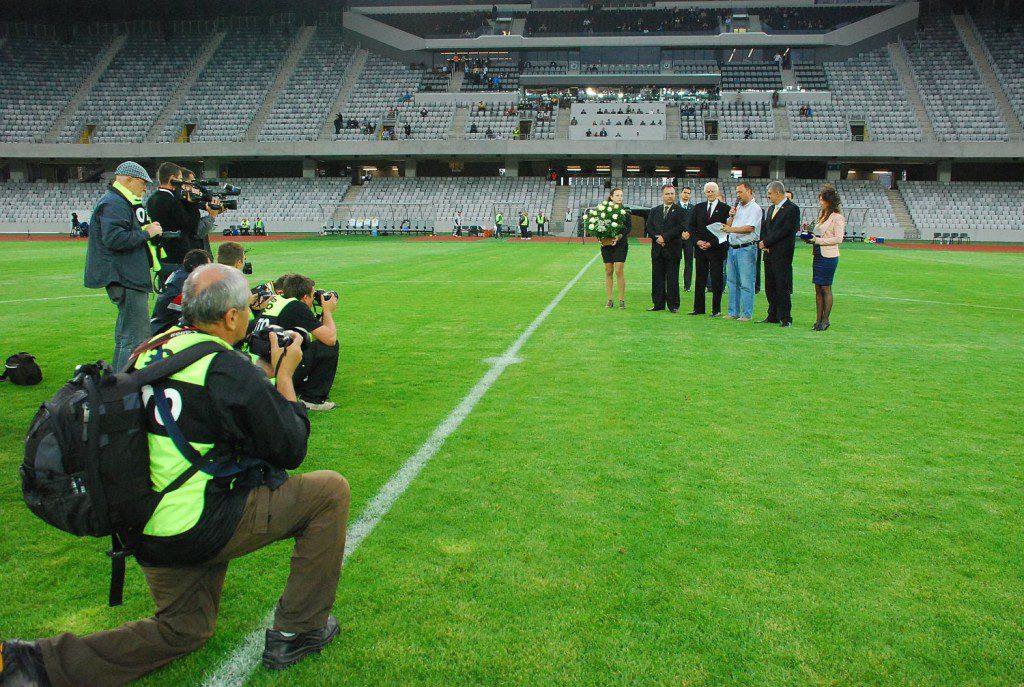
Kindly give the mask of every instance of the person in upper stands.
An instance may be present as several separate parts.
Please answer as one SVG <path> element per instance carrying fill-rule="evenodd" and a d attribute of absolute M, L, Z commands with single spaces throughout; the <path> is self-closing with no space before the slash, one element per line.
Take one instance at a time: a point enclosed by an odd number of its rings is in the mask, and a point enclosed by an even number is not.
<path fill-rule="evenodd" d="M 575 116 L 571 118 L 570 125 L 573 126 L 574 126 L 578 125 L 578 121 L 576 117 Z"/>
<path fill-rule="evenodd" d="M 808 105 L 807 108 L 806 112 L 806 116 L 809 118 L 813 117 L 813 110 L 812 106 Z"/>
<path fill-rule="evenodd" d="M 485 112 L 486 110 L 486 106 L 483 100 L 480 100 L 477 106 L 478 113 L 479 112 Z"/>
<path fill-rule="evenodd" d="M 474 121 L 471 125 L 469 132 L 474 134 L 478 133 L 478 129 L 477 125 Z"/>
<path fill-rule="evenodd" d="M 602 137 L 607 137 L 608 135 L 608 133 L 606 129 L 604 128 L 602 128 L 599 135 Z"/>
<path fill-rule="evenodd" d="M 425 107 L 420 109 L 420 116 L 425 119 L 428 115 L 428 111 Z"/>
<path fill-rule="evenodd" d="M 632 118 L 628 116 L 627 115 L 623 123 L 627 126 L 632 126 L 634 122 Z"/>
<path fill-rule="evenodd" d="M 753 133 L 749 126 L 745 129 L 744 134 L 744 139 L 751 139 L 753 135 Z"/>
<path fill-rule="evenodd" d="M 485 135 L 487 138 L 491 139 L 495 138 L 495 134 L 491 127 L 489 125 L 486 130 Z"/>
<path fill-rule="evenodd" d="M 586 132 L 586 137 L 592 137 L 593 135 L 593 134 L 592 130 L 588 129 Z"/>
<path fill-rule="evenodd" d="M 343 120 L 342 114 L 338 113 L 334 120 L 335 134 L 340 134 L 342 128 Z"/>
<path fill-rule="evenodd" d="M 412 131 L 411 126 L 408 122 L 404 126 L 404 134 L 406 138 L 410 138 L 411 136 Z"/>
<path fill-rule="evenodd" d="M 619 138 L 623 136 L 622 135 L 621 132 L 616 132 L 616 133 L 615 137 Z"/>

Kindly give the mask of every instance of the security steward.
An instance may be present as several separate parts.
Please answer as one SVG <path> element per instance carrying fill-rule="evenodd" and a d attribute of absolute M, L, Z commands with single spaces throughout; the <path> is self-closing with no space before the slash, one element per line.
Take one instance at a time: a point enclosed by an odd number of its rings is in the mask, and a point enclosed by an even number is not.
<path fill-rule="evenodd" d="M 266 236 L 265 224 L 261 217 L 257 216 L 255 220 L 254 227 L 254 236 Z"/>
<path fill-rule="evenodd" d="M 530 220 L 527 212 L 524 210 L 520 212 L 518 220 L 520 235 L 521 240 L 529 238 L 529 226 Z"/>
<path fill-rule="evenodd" d="M 123 369 L 132 351 L 150 336 L 148 295 L 152 289 L 151 271 L 159 273 L 160 265 L 151 241 L 163 232 L 160 223 L 151 221 L 141 198 L 152 179 L 139 163 L 127 161 L 116 167 L 114 181 L 96 205 L 91 216 L 83 284 L 88 288 L 103 288 L 118 311 L 114 334 L 113 366 L 118 370 Z"/>
<path fill-rule="evenodd" d="M 501 238 L 502 234 L 504 221 L 504 217 L 502 213 L 498 211 L 495 216 L 494 220 L 495 224 L 495 238 Z"/>
<path fill-rule="evenodd" d="M 279 293 L 256 316 L 252 331 L 257 331 L 275 325 L 287 330 L 300 329 L 309 333 L 310 339 L 303 354 L 302 362 L 295 376 L 295 387 L 307 410 L 326 411 L 336 408 L 336 404 L 329 400 L 339 361 L 339 350 L 336 325 L 333 316 L 339 300 L 335 297 L 325 295 L 319 307 L 323 309 L 320 318 L 313 314 L 315 282 L 311 278 L 298 274 L 286 274 L 275 281 L 275 290 Z"/>
<path fill-rule="evenodd" d="M 544 215 L 543 211 L 539 211 L 535 219 L 537 229 L 537 233 L 540 237 L 547 233 L 547 228 L 548 218 Z"/>
<path fill-rule="evenodd" d="M 137 556 L 157 609 L 154 616 L 107 631 L 82 636 L 67 633 L 33 642 L 10 640 L 2 643 L 0 685 L 109 686 L 130 682 L 200 648 L 214 633 L 223 584 L 230 561 L 281 540 L 294 539 L 288 582 L 276 606 L 272 628 L 266 631 L 263 665 L 281 670 L 324 648 L 339 633 L 338 621 L 331 615 L 343 557 L 350 489 L 344 477 L 332 471 L 317 471 L 289 477 L 285 471 L 299 468 L 306 455 L 309 424 L 304 407 L 297 402 L 292 377 L 302 358 L 297 333 L 284 350 L 271 337 L 271 363 L 277 371 L 274 387 L 260 370 L 232 348 L 246 333 L 249 290 L 242 274 L 226 265 L 205 265 L 194 270 L 184 284 L 183 313 L 187 326 L 153 338 L 132 359 L 132 366 L 141 367 L 205 341 L 224 346 L 171 377 L 146 399 L 152 486 L 159 490 L 191 473 L 179 488 L 166 492 L 146 526 Z M 178 444 L 160 419 L 159 403 L 175 419 Z M 192 450 L 192 461 L 183 455 Z"/>

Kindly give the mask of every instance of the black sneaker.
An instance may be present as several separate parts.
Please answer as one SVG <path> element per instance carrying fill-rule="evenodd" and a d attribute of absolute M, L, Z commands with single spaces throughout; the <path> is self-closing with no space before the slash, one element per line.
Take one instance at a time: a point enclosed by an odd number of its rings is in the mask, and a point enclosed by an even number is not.
<path fill-rule="evenodd" d="M 335 617 L 331 615 L 322 629 L 299 633 L 287 638 L 279 631 L 271 629 L 266 630 L 265 648 L 262 657 L 262 662 L 265 667 L 272 670 L 283 670 L 297 663 L 310 654 L 318 653 L 332 641 L 339 632 L 339 624 Z"/>
<path fill-rule="evenodd" d="M 41 653 L 36 643 L 17 640 L 7 640 L 0 643 L 0 684 L 4 687 L 52 687 L 45 670 Z"/>

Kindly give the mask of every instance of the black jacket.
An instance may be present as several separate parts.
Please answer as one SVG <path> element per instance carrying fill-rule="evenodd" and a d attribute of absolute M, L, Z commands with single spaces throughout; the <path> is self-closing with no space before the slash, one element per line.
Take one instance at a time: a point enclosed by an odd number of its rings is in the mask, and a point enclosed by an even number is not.
<path fill-rule="evenodd" d="M 669 207 L 668 215 L 664 215 L 664 205 L 658 205 L 651 208 L 647 213 L 645 232 L 652 240 L 652 257 L 661 257 L 664 253 L 665 257 L 681 258 L 683 249 L 683 242 L 682 233 L 689 230 L 683 209 L 676 203 Z M 659 235 L 663 238 L 666 245 L 663 247 L 658 244 L 656 239 Z"/>
<path fill-rule="evenodd" d="M 772 220 L 773 206 L 768 208 L 766 215 L 766 221 L 762 234 L 762 240 L 769 251 L 764 257 L 765 262 L 792 262 L 796 237 L 800 224 L 800 207 L 788 200 L 779 208 L 778 212 Z"/>
<path fill-rule="evenodd" d="M 152 220 L 160 223 L 164 232 L 179 232 L 181 237 L 173 238 L 162 235 L 159 241 L 166 254 L 166 262 L 179 265 L 183 263 L 185 254 L 195 246 L 197 222 L 193 222 L 192 218 L 180 199 L 173 193 L 158 188 L 149 198 L 147 202 L 147 208 Z"/>
<path fill-rule="evenodd" d="M 711 243 L 712 247 L 706 251 L 701 251 L 707 254 L 718 252 L 724 258 L 728 251 L 728 242 L 719 244 L 718 238 L 706 229 L 709 224 L 728 222 L 731 206 L 723 202 L 718 202 L 711 217 L 708 217 L 708 204 L 705 200 L 694 207 L 692 218 L 692 224 L 695 240 L 702 240 Z"/>

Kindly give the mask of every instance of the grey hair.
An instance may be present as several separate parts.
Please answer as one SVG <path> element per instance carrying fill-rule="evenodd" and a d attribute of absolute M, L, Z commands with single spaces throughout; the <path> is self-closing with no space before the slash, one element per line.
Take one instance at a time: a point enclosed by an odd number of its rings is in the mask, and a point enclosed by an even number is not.
<path fill-rule="evenodd" d="M 214 323 L 222 319 L 230 309 L 244 310 L 248 305 L 250 293 L 247 282 L 240 271 L 232 267 L 219 264 L 208 264 L 197 267 L 185 281 L 182 293 L 182 319 L 189 325 Z M 199 287 L 200 280 L 206 282 L 204 287 Z M 207 281 L 211 275 L 218 277 L 211 281 Z"/>
<path fill-rule="evenodd" d="M 766 189 L 769 193 L 773 191 L 784 195 L 786 191 L 785 185 L 781 181 L 773 180 L 767 184 Z"/>
<path fill-rule="evenodd" d="M 716 182 L 710 181 L 705 184 L 703 189 L 705 193 L 706 193 L 710 187 L 717 191 L 721 189 Z"/>

